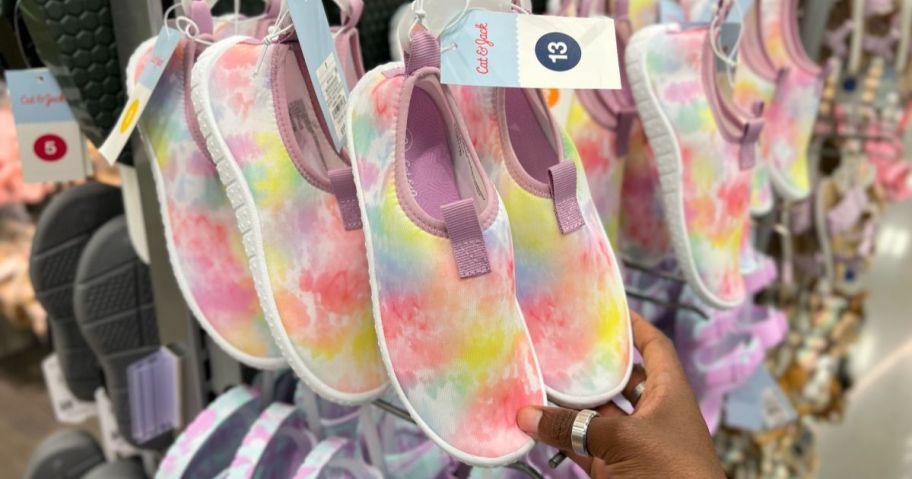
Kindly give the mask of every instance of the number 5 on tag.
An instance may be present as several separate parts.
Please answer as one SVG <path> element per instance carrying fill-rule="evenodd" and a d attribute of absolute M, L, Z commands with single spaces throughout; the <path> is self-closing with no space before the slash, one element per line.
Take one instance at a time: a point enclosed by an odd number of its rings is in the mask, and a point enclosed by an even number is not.
<path fill-rule="evenodd" d="M 182 34 L 171 27 L 164 26 L 158 36 L 151 53 L 143 69 L 139 80 L 128 98 L 126 106 L 122 112 L 115 126 L 99 150 L 109 164 L 113 165 L 126 145 L 152 95 L 152 94 L 180 41 Z"/>
<path fill-rule="evenodd" d="M 86 163 L 85 140 L 56 80 L 46 68 L 33 69 L 7 72 L 13 114 L 15 122 L 24 182 L 68 181 L 85 178 L 90 172 Z"/>

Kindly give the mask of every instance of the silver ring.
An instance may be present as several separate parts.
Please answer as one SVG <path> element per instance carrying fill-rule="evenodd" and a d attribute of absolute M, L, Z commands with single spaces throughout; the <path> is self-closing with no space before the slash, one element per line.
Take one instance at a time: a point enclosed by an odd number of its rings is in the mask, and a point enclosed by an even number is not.
<path fill-rule="evenodd" d="M 630 401 L 633 406 L 636 407 L 645 390 L 645 380 L 636 385 L 632 393 L 632 398 L 630 398 Z"/>
<path fill-rule="evenodd" d="M 599 413 L 591 410 L 582 410 L 575 417 L 571 431 L 571 445 L 574 453 L 582 457 L 586 457 L 590 456 L 587 447 L 587 435 L 589 426 L 591 422 Z"/>

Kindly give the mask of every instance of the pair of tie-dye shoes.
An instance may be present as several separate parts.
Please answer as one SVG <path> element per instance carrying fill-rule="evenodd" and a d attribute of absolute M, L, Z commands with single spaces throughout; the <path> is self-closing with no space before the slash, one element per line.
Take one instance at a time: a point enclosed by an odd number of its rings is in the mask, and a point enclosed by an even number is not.
<path fill-rule="evenodd" d="M 544 404 L 546 390 L 554 401 L 581 408 L 606 403 L 624 386 L 631 367 L 632 345 L 625 297 L 617 263 L 589 195 L 574 146 L 557 130 L 539 94 L 531 91 L 460 89 L 453 93 L 439 82 L 439 49 L 434 38 L 420 37 L 432 54 L 412 56 L 407 69 L 393 64 L 367 73 L 351 95 L 348 148 L 336 151 L 294 35 L 269 46 L 246 36 L 222 40 L 199 55 L 199 43 L 185 38 L 170 62 L 140 125 L 152 152 L 172 264 L 192 311 L 221 346 L 250 366 L 279 367 L 284 360 L 320 395 L 342 403 L 364 403 L 379 397 L 391 379 L 405 404 L 430 438 L 460 460 L 479 465 L 501 465 L 516 460 L 530 449 L 533 442 L 516 427 L 515 416 L 521 406 Z M 355 2 L 335 40 L 350 83 L 361 75 L 353 34 L 362 2 Z M 148 42 L 136 53 L 127 77 L 135 79 L 152 45 Z"/>

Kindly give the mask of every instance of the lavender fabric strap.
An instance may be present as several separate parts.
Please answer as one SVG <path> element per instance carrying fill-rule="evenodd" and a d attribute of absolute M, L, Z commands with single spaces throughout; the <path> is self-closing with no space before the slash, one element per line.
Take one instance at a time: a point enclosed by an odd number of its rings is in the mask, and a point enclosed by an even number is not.
<path fill-rule="evenodd" d="M 550 188 L 554 203 L 555 211 L 561 232 L 566 235 L 580 229 L 585 223 L 582 215 L 577 196 L 577 175 L 576 164 L 571 161 L 561 161 L 549 169 Z"/>
<path fill-rule="evenodd" d="M 741 141 L 741 146 L 739 158 L 739 163 L 742 170 L 747 170 L 754 167 L 756 159 L 757 142 L 763 127 L 763 119 L 756 118 L 748 121 L 744 127 L 744 132 Z"/>
<path fill-rule="evenodd" d="M 406 71 L 409 76 L 422 68 L 429 67 L 439 68 L 441 52 L 438 41 L 427 30 L 422 30 L 412 34 L 409 53 L 406 63 Z"/>
<path fill-rule="evenodd" d="M 345 168 L 333 169 L 328 172 L 330 180 L 332 192 L 335 196 L 340 209 L 340 213 L 346 230 L 357 230 L 362 228 L 362 223 L 356 188 L 352 168 L 348 167 Z"/>
<path fill-rule="evenodd" d="M 633 123 L 637 117 L 637 111 L 634 109 L 625 109 L 617 114 L 616 140 L 615 147 L 615 153 L 619 156 L 624 156 L 628 154 L 629 150 L 630 140 Z"/>
<path fill-rule="evenodd" d="M 190 16 L 192 20 L 198 27 L 198 34 L 202 35 L 211 34 L 213 31 L 213 21 L 209 6 L 206 2 L 199 0 L 194 0 L 191 5 L 191 9 Z"/>
<path fill-rule="evenodd" d="M 441 210 L 453 251 L 460 278 L 465 279 L 484 275 L 491 272 L 490 262 L 479 219 L 473 201 L 469 199 L 465 199 L 442 206 Z"/>

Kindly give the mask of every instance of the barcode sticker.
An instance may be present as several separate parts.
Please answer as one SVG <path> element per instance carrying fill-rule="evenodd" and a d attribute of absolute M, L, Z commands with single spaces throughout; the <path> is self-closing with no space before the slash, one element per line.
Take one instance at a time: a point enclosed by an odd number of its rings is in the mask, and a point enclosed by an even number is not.
<path fill-rule="evenodd" d="M 334 127 L 342 138 L 346 136 L 346 125 L 345 116 L 347 109 L 347 97 L 343 80 L 334 55 L 328 55 L 325 60 L 317 69 L 317 75 L 320 86 L 323 91 L 329 105 L 329 109 Z"/>
<path fill-rule="evenodd" d="M 315 93 L 336 150 L 341 151 L 345 139 L 347 102 L 349 92 L 335 47 L 335 42 L 331 32 L 325 9 L 321 0 L 288 0 L 287 4 L 291 17 L 299 38 L 299 42 L 311 82 L 315 87 Z"/>

